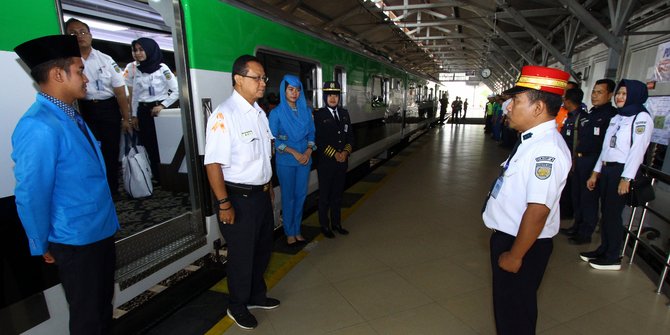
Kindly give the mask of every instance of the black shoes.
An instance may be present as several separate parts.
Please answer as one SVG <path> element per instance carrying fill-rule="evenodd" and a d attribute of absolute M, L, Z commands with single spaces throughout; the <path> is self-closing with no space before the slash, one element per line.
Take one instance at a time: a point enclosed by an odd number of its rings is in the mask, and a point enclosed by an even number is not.
<path fill-rule="evenodd" d="M 247 308 L 250 309 L 262 309 L 269 310 L 274 309 L 280 306 L 280 302 L 278 299 L 267 297 L 264 302 L 256 304 L 248 305 Z"/>
<path fill-rule="evenodd" d="M 575 236 L 577 233 L 577 232 L 574 226 L 567 228 L 560 228 L 559 232 L 564 235 L 571 237 Z"/>
<path fill-rule="evenodd" d="M 326 238 L 331 238 L 331 239 L 335 237 L 335 236 L 332 230 L 328 229 L 326 229 L 322 228 L 321 230 L 323 234 Z"/>
<path fill-rule="evenodd" d="M 227 314 L 240 328 L 244 329 L 249 330 L 253 329 L 257 327 L 258 323 L 256 319 L 249 311 L 245 309 L 244 311 L 238 313 L 234 313 L 229 309 L 227 309 Z"/>
<path fill-rule="evenodd" d="M 609 260 L 602 258 L 596 258 L 598 259 L 591 260 L 590 259 L 589 264 L 592 268 L 600 270 L 604 270 L 617 271 L 621 269 L 621 261 L 620 259 L 614 260 Z"/>
<path fill-rule="evenodd" d="M 580 253 L 580 259 L 586 262 L 589 262 L 598 258 L 602 255 L 596 250 L 597 251 L 585 252 Z"/>
<path fill-rule="evenodd" d="M 345 229 L 340 226 L 336 226 L 338 227 L 333 227 L 333 230 L 338 232 L 339 234 L 344 235 L 348 235 L 349 233 L 349 231 Z"/>
<path fill-rule="evenodd" d="M 591 237 L 577 236 L 573 236 L 568 239 L 568 243 L 572 245 L 580 245 L 587 244 L 591 243 Z"/>

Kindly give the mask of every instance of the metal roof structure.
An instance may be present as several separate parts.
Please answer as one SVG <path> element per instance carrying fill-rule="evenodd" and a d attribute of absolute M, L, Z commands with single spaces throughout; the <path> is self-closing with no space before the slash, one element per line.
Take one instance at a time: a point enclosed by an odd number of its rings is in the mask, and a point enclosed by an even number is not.
<path fill-rule="evenodd" d="M 374 54 L 406 68 L 437 79 L 446 74 L 455 74 L 451 78 L 464 78 L 463 74 L 472 75 L 474 80 L 483 80 L 490 88 L 511 85 L 522 66 L 527 64 L 546 65 L 558 62 L 576 78 L 580 75 L 572 71 L 570 59 L 573 54 L 602 42 L 618 53 L 623 50 L 622 37 L 639 26 L 667 16 L 670 12 L 670 1 L 663 0 L 428 0 L 249 0 L 241 2 L 267 14 L 285 19 L 325 37 L 334 38 L 362 52 Z M 480 73 L 483 68 L 490 68 L 492 75 L 488 78 L 481 78 Z"/>

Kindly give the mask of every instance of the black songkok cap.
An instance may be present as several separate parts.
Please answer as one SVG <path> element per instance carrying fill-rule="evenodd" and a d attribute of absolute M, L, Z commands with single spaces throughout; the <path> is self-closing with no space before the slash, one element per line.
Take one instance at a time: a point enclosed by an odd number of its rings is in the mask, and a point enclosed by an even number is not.
<path fill-rule="evenodd" d="M 323 93 L 326 94 L 340 94 L 341 92 L 340 84 L 338 82 L 334 81 L 328 81 L 324 83 L 323 88 Z"/>
<path fill-rule="evenodd" d="M 14 48 L 14 50 L 27 66 L 31 69 L 43 63 L 57 59 L 75 57 L 81 57 L 80 51 L 76 37 L 69 35 L 51 35 L 34 39 L 23 43 Z"/>

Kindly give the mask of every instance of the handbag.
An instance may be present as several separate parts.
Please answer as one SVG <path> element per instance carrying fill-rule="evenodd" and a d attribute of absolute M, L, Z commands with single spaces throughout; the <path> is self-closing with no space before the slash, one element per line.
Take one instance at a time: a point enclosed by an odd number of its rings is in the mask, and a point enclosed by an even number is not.
<path fill-rule="evenodd" d="M 638 171 L 638 173 L 635 179 L 631 181 L 630 188 L 626 201 L 627 206 L 635 207 L 642 206 L 649 202 L 653 201 L 655 198 L 655 193 L 651 178 Z"/>
<path fill-rule="evenodd" d="M 134 131 L 133 134 L 125 134 L 125 152 L 122 158 L 123 184 L 125 191 L 133 198 L 141 198 L 151 196 L 153 192 L 152 175 L 149 158 L 144 147 L 137 144 L 137 135 Z"/>

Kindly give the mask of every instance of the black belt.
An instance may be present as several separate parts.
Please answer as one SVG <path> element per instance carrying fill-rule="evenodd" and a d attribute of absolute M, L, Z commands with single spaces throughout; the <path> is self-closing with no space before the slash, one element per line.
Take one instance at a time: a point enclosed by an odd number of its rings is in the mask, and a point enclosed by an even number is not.
<path fill-rule="evenodd" d="M 577 157 L 590 157 L 599 155 L 599 153 L 590 153 L 578 152 L 577 155 Z"/>
<path fill-rule="evenodd" d="M 617 166 L 624 166 L 624 163 L 614 162 L 602 162 L 602 166 L 616 167 Z"/>
<path fill-rule="evenodd" d="M 115 101 L 117 99 L 114 97 L 109 97 L 111 98 L 103 99 L 97 99 L 85 100 L 81 100 L 82 102 L 87 103 L 107 103 Z"/>
<path fill-rule="evenodd" d="M 160 105 L 163 102 L 161 101 L 155 101 L 151 102 L 138 102 L 139 106 L 148 107 L 152 107 Z"/>
<path fill-rule="evenodd" d="M 235 183 L 230 182 L 226 182 L 225 184 L 229 194 L 237 194 L 245 196 L 245 197 L 256 193 L 269 191 L 270 187 L 270 182 L 262 185 L 251 185 Z"/>

